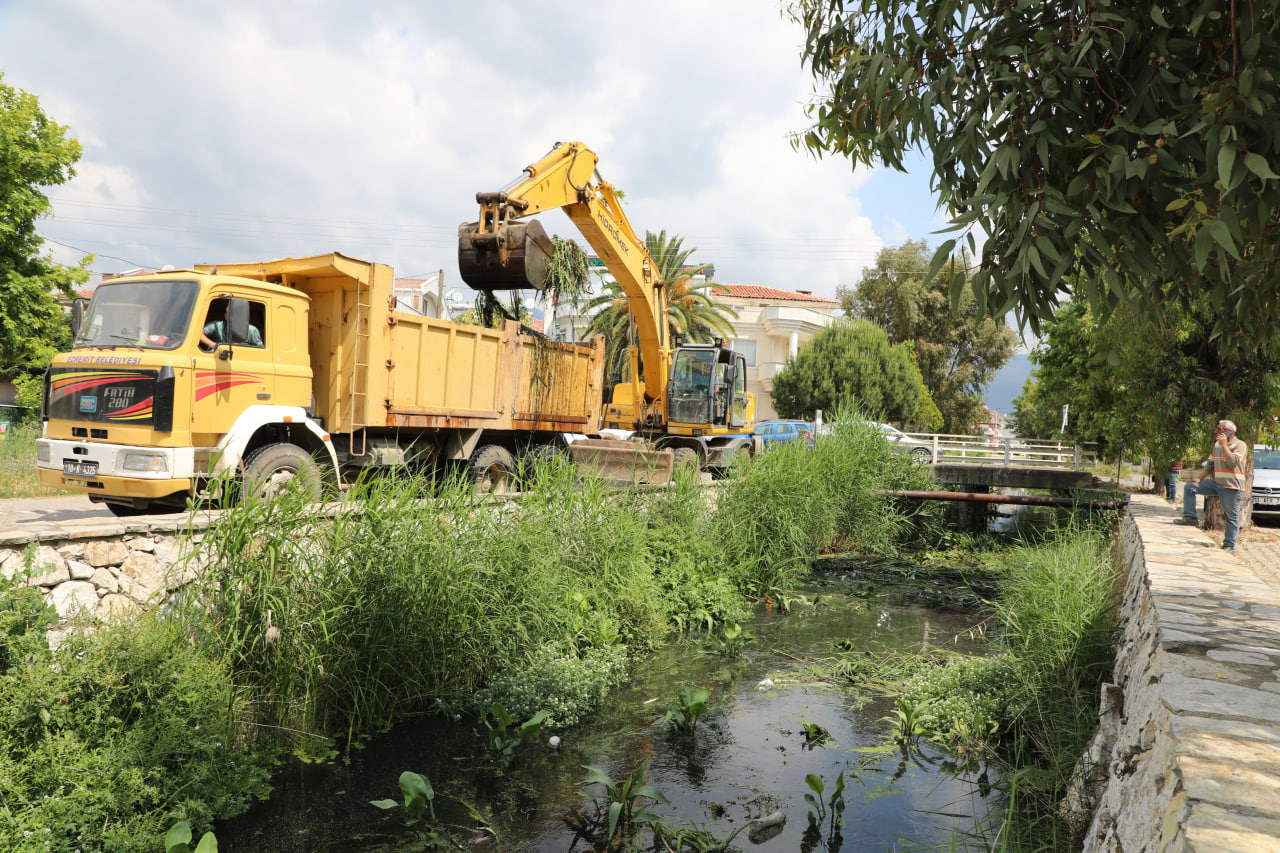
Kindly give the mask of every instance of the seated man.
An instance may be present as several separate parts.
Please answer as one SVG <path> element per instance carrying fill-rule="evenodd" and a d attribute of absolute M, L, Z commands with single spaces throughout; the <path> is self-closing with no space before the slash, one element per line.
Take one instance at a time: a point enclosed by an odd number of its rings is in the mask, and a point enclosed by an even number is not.
<path fill-rule="evenodd" d="M 207 319 L 200 336 L 200 346 L 203 350 L 211 352 L 220 344 L 231 342 L 228 337 L 226 319 L 227 301 L 223 299 L 218 299 L 211 305 Z M 264 346 L 261 330 L 256 323 L 250 322 L 246 340 L 238 343 L 245 345 L 256 347 Z"/>

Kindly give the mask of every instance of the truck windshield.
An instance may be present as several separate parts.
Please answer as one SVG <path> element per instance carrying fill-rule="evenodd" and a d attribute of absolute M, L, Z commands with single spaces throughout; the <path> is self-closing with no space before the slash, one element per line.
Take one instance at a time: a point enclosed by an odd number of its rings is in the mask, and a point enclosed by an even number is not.
<path fill-rule="evenodd" d="M 75 347 L 122 347 L 171 350 L 182 345 L 191 326 L 192 311 L 199 291 L 199 285 L 196 281 L 154 280 L 102 284 L 96 289 L 74 343 Z"/>

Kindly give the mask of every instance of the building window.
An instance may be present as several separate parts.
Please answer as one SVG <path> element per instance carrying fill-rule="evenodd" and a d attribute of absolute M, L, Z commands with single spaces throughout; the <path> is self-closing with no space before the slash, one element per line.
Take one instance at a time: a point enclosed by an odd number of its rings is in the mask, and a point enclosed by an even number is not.
<path fill-rule="evenodd" d="M 744 339 L 735 339 L 730 341 L 730 348 L 735 352 L 742 354 L 745 358 L 748 367 L 757 367 L 757 341 Z"/>

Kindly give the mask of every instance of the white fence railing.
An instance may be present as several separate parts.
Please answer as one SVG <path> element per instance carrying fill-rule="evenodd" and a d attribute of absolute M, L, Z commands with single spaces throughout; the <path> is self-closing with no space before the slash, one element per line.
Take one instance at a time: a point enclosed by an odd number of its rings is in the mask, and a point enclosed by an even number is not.
<path fill-rule="evenodd" d="M 1093 468 L 1097 463 L 1097 445 L 1092 443 L 1078 444 L 1055 440 L 937 434 L 907 433 L 907 438 L 928 444 L 934 464 L 1001 464 L 1005 467 L 1026 467 L 1064 469 L 1076 471 Z"/>

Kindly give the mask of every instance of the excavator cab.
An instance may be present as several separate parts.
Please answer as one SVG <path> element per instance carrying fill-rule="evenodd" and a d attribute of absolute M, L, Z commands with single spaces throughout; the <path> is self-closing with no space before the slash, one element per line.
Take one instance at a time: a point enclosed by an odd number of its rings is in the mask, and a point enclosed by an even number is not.
<path fill-rule="evenodd" d="M 745 385 L 745 363 L 741 355 L 717 343 L 713 345 L 684 345 L 677 348 L 674 358 L 668 397 L 668 420 L 672 423 L 688 424 L 705 429 L 745 426 Z"/>
<path fill-rule="evenodd" d="M 553 243 L 538 220 L 523 222 L 502 222 L 491 228 L 482 227 L 482 222 L 461 223 L 458 234 L 458 259 L 461 278 L 473 289 L 484 292 L 499 290 L 531 289 L 544 290 L 548 276 L 553 249 Z"/>

